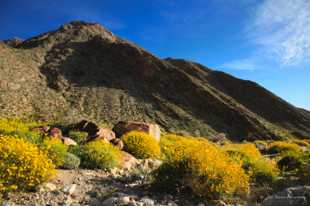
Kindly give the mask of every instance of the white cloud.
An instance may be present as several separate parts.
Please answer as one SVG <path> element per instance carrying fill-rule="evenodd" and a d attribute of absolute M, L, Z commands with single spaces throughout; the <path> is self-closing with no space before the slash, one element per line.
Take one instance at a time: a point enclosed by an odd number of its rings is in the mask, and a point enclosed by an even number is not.
<path fill-rule="evenodd" d="M 260 69 L 262 68 L 261 64 L 259 64 L 258 60 L 255 58 L 245 58 L 243 59 L 233 60 L 229 62 L 227 62 L 223 64 L 218 67 L 220 69 L 225 69 L 242 70 L 255 70 Z"/>
<path fill-rule="evenodd" d="M 259 45 L 261 50 L 264 51 L 264 55 L 277 61 L 283 66 L 292 66 L 300 64 L 305 61 L 310 57 L 310 0 L 266 0 L 258 6 L 247 28 L 247 32 L 251 39 L 255 44 Z"/>

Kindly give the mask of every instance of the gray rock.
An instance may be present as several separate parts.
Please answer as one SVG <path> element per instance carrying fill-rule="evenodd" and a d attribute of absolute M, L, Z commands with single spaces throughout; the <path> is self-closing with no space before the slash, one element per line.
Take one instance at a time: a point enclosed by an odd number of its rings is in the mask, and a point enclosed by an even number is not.
<path fill-rule="evenodd" d="M 117 192 L 113 193 L 113 196 L 116 197 L 122 197 L 129 196 L 127 194 L 120 192 Z"/>
<path fill-rule="evenodd" d="M 300 186 L 296 187 L 291 187 L 286 189 L 285 191 L 292 196 L 303 196 L 310 195 L 310 186 Z"/>
<path fill-rule="evenodd" d="M 171 201 L 170 202 L 169 201 L 167 205 L 170 206 L 177 206 L 177 204 L 175 202 Z"/>
<path fill-rule="evenodd" d="M 76 188 L 77 185 L 75 184 L 71 184 L 73 185 L 66 186 L 63 190 L 66 194 L 71 195 L 75 192 Z"/>
<path fill-rule="evenodd" d="M 122 196 L 124 197 L 120 197 L 118 200 L 118 203 L 123 204 L 127 204 L 131 202 L 131 198 L 128 196 Z"/>
<path fill-rule="evenodd" d="M 72 200 L 70 196 L 68 196 L 63 205 L 64 206 L 71 206 L 72 202 Z"/>
<path fill-rule="evenodd" d="M 144 206 L 144 203 L 140 202 L 136 202 L 136 205 L 139 206 Z"/>
<path fill-rule="evenodd" d="M 2 206 L 15 206 L 15 204 L 9 200 L 5 200 L 4 202 L 3 200 Z"/>
<path fill-rule="evenodd" d="M 130 200 L 132 201 L 128 203 L 127 206 L 137 206 L 137 204 L 135 200 Z"/>
<path fill-rule="evenodd" d="M 145 206 L 154 206 L 155 202 L 154 200 L 148 197 L 144 197 L 139 201 L 145 204 Z"/>
<path fill-rule="evenodd" d="M 102 201 L 102 206 L 113 206 L 117 203 L 118 199 L 119 198 L 113 197 L 106 199 L 103 203 Z"/>
<path fill-rule="evenodd" d="M 307 202 L 306 198 L 302 196 L 296 197 L 287 197 L 273 196 L 269 196 L 262 202 L 261 206 L 307 206 Z"/>

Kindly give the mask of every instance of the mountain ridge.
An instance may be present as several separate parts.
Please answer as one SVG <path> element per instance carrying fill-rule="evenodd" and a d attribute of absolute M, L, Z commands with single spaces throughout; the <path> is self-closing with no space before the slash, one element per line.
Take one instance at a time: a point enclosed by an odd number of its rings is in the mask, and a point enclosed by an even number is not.
<path fill-rule="evenodd" d="M 6 41 L 0 44 L 0 99 L 0 117 L 21 117 L 27 114 L 41 115 L 49 119 L 58 119 L 64 121 L 75 121 L 83 118 L 114 123 L 121 120 L 149 121 L 157 123 L 168 132 L 186 132 L 195 136 L 209 136 L 224 133 L 233 140 L 275 139 L 292 135 L 300 137 L 310 137 L 310 112 L 293 106 L 254 82 L 239 79 L 220 71 L 213 70 L 195 62 L 171 58 L 161 59 L 132 43 L 118 37 L 98 24 L 75 21 L 64 25 L 58 29 L 23 41 Z"/>

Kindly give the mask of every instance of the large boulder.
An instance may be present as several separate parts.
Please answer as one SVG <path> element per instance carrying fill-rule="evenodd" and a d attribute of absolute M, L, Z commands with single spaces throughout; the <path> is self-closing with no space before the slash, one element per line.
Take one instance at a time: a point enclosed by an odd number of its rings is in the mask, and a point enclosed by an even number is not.
<path fill-rule="evenodd" d="M 97 134 L 96 133 L 100 130 L 99 129 L 98 125 L 90 121 L 84 120 L 83 120 L 75 124 L 73 124 L 68 126 L 69 130 L 75 130 L 80 131 L 87 132 L 89 136 L 93 136 Z"/>
<path fill-rule="evenodd" d="M 88 136 L 87 141 L 87 142 L 97 140 L 105 140 L 109 142 L 115 139 L 116 137 L 115 133 L 110 129 L 108 128 L 100 128 L 96 133 L 96 134 Z"/>
<path fill-rule="evenodd" d="M 121 165 L 122 169 L 131 170 L 135 168 L 136 168 L 136 167 L 139 162 L 134 156 L 126 152 L 122 151 L 122 163 Z"/>
<path fill-rule="evenodd" d="M 119 138 L 126 133 L 132 131 L 141 131 L 147 133 L 152 136 L 158 141 L 160 141 L 160 137 L 161 133 L 160 134 L 160 129 L 159 125 L 155 124 L 140 122 L 129 122 L 121 121 L 114 126 L 113 130 L 115 133 L 117 138 Z"/>

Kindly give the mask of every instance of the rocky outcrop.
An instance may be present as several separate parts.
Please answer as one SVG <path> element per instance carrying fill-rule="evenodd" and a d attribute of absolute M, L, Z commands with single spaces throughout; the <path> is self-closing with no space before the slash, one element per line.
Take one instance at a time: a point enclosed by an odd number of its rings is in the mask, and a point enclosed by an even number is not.
<path fill-rule="evenodd" d="M 156 139 L 158 141 L 160 141 L 160 129 L 159 125 L 155 124 L 140 122 L 128 122 L 122 121 L 118 123 L 113 127 L 113 130 L 118 138 L 119 138 L 123 135 L 131 131 L 141 131 L 146 133 L 150 135 Z"/>
<path fill-rule="evenodd" d="M 87 142 L 97 140 L 105 140 L 109 142 L 110 142 L 116 138 L 116 136 L 114 132 L 110 129 L 106 128 L 99 128 L 97 132 L 93 135 L 89 135 L 87 139 Z"/>
<path fill-rule="evenodd" d="M 69 125 L 68 128 L 69 130 L 73 130 L 82 131 L 88 133 L 89 136 L 95 136 L 98 131 L 99 131 L 99 127 L 93 122 L 86 120 L 81 120 L 80 122 L 73 124 Z"/>

